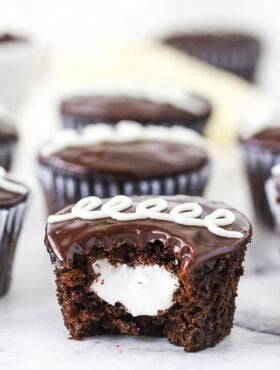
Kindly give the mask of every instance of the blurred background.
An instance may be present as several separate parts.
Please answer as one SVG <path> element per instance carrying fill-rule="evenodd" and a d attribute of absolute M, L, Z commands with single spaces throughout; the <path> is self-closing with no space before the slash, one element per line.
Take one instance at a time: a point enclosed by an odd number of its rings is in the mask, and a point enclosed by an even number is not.
<path fill-rule="evenodd" d="M 278 98 L 280 94 L 279 81 L 280 74 L 278 63 L 280 52 L 278 11 L 280 6 L 278 0 L 238 0 L 232 1 L 214 0 L 208 1 L 198 0 L 194 1 L 176 0 L 138 0 L 105 0 L 101 1 L 83 0 L 66 0 L 54 1 L 32 0 L 0 0 L 1 7 L 0 24 L 2 29 L 9 27 L 29 34 L 48 50 L 48 62 L 56 60 L 56 67 L 59 59 L 75 55 L 76 63 L 78 58 L 78 51 L 84 50 L 81 55 L 90 49 L 92 54 L 96 55 L 98 49 L 100 53 L 126 40 L 141 40 L 160 35 L 172 30 L 182 29 L 215 27 L 244 29 L 257 33 L 262 40 L 265 47 L 259 75 L 260 84 L 268 93 Z"/>

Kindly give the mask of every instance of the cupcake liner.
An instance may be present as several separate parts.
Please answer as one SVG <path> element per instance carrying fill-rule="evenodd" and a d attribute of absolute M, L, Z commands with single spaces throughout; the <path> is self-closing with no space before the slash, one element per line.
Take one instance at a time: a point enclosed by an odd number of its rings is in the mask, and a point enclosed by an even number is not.
<path fill-rule="evenodd" d="M 170 41 L 170 45 L 177 48 L 186 53 L 194 57 L 218 68 L 223 69 L 240 76 L 251 82 L 254 81 L 260 52 L 260 47 L 257 42 L 250 45 L 235 47 L 225 46 L 227 45 L 214 46 L 210 44 L 208 48 L 204 43 L 200 46 L 198 40 L 196 44 L 189 45 L 184 41 L 174 43 Z"/>
<path fill-rule="evenodd" d="M 108 198 L 119 194 L 123 194 L 128 196 L 135 195 L 173 195 L 177 194 L 202 195 L 210 172 L 210 165 L 208 164 L 199 170 L 186 173 L 179 174 L 172 176 L 167 176 L 145 180 L 139 180 L 129 181 L 116 179 L 110 176 L 94 176 L 82 179 L 68 174 L 61 173 L 48 166 L 39 164 L 39 178 L 43 188 L 48 208 L 49 213 L 54 213 L 67 206 L 75 203 L 82 198 L 90 195 L 94 195 L 103 198 Z"/>
<path fill-rule="evenodd" d="M 220 50 L 198 50 L 192 51 L 192 55 L 199 59 L 204 61 L 218 68 L 226 70 L 230 72 L 238 75 L 244 78 L 249 81 L 254 81 L 257 65 L 257 58 L 255 53 L 244 53 L 244 50 L 240 51 L 233 49 L 228 49 L 224 50 L 218 49 Z"/>
<path fill-rule="evenodd" d="M 26 202 L 24 202 L 7 209 L 1 209 L 0 212 L 0 296 L 4 295 L 8 290 L 10 286 L 12 270 L 13 263 L 16 246 L 19 234 L 21 230 L 23 218 L 26 206 Z"/>
<path fill-rule="evenodd" d="M 15 143 L 11 142 L 6 142 L 4 143 L 0 143 L 0 166 L 4 167 L 7 171 L 9 170 L 11 166 Z"/>
<path fill-rule="evenodd" d="M 264 224 L 272 226 L 273 224 L 272 216 L 268 204 L 265 191 L 265 181 L 270 177 L 271 173 L 271 169 L 275 164 L 280 163 L 280 153 L 274 152 L 267 148 L 262 148 L 250 145 L 242 144 L 241 148 L 244 160 L 253 203 L 254 205 L 255 211 L 257 218 Z"/>
<path fill-rule="evenodd" d="M 167 127 L 178 126 L 182 126 L 193 130 L 197 132 L 203 136 L 204 132 L 208 118 L 206 118 L 193 122 L 173 121 L 171 122 L 163 121 L 155 123 L 154 121 L 149 122 L 140 122 L 143 126 L 150 125 L 157 125 Z M 64 115 L 62 117 L 62 124 L 63 128 L 81 130 L 86 126 L 90 124 L 100 123 L 100 120 L 95 120 L 88 118 L 84 118 L 72 117 Z M 117 123 L 113 121 L 103 121 L 102 122 L 110 125 L 114 125 Z"/>

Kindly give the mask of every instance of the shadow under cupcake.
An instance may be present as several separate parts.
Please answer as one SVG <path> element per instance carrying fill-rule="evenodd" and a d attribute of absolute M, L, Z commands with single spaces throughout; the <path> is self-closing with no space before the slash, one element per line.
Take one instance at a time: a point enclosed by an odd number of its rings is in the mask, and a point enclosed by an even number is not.
<path fill-rule="evenodd" d="M 55 138 L 42 148 L 39 155 L 39 176 L 46 198 L 49 212 L 54 213 L 67 205 L 72 204 L 84 197 L 94 195 L 104 198 L 114 196 L 118 194 L 131 195 L 171 195 L 178 194 L 199 195 L 203 193 L 210 171 L 210 161 L 206 149 L 206 141 L 198 134 L 191 130 L 180 127 L 169 128 L 154 126 L 143 126 L 138 123 L 130 121 L 123 121 L 112 127 L 105 124 L 99 124 L 88 126 L 80 132 L 71 130 L 64 130 L 57 134 Z"/>
<path fill-rule="evenodd" d="M 170 127 L 176 125 L 190 128 L 202 134 L 204 132 L 206 125 L 211 113 L 211 105 L 206 99 L 190 93 L 184 89 L 176 87 L 170 87 L 154 85 L 144 86 L 128 86 L 96 88 L 92 93 L 70 97 L 63 100 L 60 108 L 63 126 L 66 128 L 80 129 L 89 124 L 102 122 L 114 125 L 121 120 L 134 120 L 144 125 L 150 124 Z"/>

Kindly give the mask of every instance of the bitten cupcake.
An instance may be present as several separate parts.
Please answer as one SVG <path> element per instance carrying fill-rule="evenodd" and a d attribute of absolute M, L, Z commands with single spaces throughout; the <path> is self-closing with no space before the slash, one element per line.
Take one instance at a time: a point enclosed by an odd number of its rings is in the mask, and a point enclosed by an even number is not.
<path fill-rule="evenodd" d="M 143 125 L 152 124 L 156 125 L 169 126 L 177 125 L 193 129 L 199 133 L 203 133 L 208 119 L 211 112 L 211 105 L 205 98 L 191 94 L 182 88 L 150 85 L 148 86 L 128 86 L 105 88 L 101 88 L 97 89 L 89 95 L 83 95 L 71 97 L 64 100 L 61 104 L 61 114 L 64 127 L 78 129 L 90 124 L 98 122 L 103 122 L 114 125 L 121 120 L 134 120 L 139 122 Z"/>
<path fill-rule="evenodd" d="M 243 33 L 229 32 L 212 32 L 181 33 L 171 35 L 163 39 L 163 42 L 207 63 L 219 68 L 223 69 L 242 77 L 249 81 L 254 81 L 257 65 L 261 51 L 261 44 L 259 39 L 252 35 Z"/>
<path fill-rule="evenodd" d="M 17 242 L 21 229 L 28 196 L 28 188 L 24 185 L 12 179 L 6 172 L 4 168 L 0 167 L 0 296 L 4 295 L 8 290 L 11 282 L 12 269 L 15 251 Z"/>
<path fill-rule="evenodd" d="M 103 124 L 89 125 L 80 132 L 73 130 L 64 130 L 57 134 L 54 139 L 42 147 L 39 157 L 39 174 L 46 198 L 49 212 L 52 213 L 89 195 L 95 195 L 101 197 L 109 197 L 119 194 L 131 195 L 160 194 L 167 195 L 180 194 L 201 195 L 205 187 L 209 173 L 209 160 L 206 150 L 206 141 L 198 134 L 192 130 L 176 126 L 169 128 L 150 125 L 145 127 L 138 123 L 129 121 L 123 121 L 114 126 Z"/>
<path fill-rule="evenodd" d="M 18 140 L 18 136 L 17 131 L 13 124 L 13 120 L 11 116 L 0 103 L 0 166 L 6 168 L 4 169 L 9 170 L 11 166 L 15 146 Z"/>
<path fill-rule="evenodd" d="M 276 113 L 271 112 L 266 118 L 260 116 L 259 120 L 243 126 L 240 136 L 240 142 L 248 179 L 251 191 L 252 198 L 257 218 L 265 224 L 272 225 L 272 217 L 269 209 L 265 192 L 265 182 L 270 176 L 271 170 L 274 165 L 280 162 L 280 116 Z"/>
<path fill-rule="evenodd" d="M 45 242 L 55 269 L 58 301 L 61 307 L 65 325 L 73 339 L 105 334 L 147 335 L 155 337 L 167 337 L 172 344 L 183 347 L 188 352 L 198 351 L 215 345 L 230 333 L 233 323 L 238 283 L 243 271 L 243 262 L 247 244 L 251 238 L 252 230 L 249 222 L 243 214 L 223 203 L 210 201 L 199 197 L 181 196 L 162 196 L 155 198 L 150 196 L 130 197 L 120 195 L 110 199 L 102 199 L 95 197 L 84 198 L 74 206 L 65 209 L 48 219 Z"/>

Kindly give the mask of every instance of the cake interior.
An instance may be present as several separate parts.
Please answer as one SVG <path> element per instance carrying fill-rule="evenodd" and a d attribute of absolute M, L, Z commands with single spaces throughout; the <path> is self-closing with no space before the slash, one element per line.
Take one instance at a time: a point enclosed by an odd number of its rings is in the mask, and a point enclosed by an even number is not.
<path fill-rule="evenodd" d="M 167 245 L 158 239 L 142 245 L 131 244 L 127 242 L 117 243 L 105 248 L 99 243 L 88 250 L 85 244 L 74 247 L 84 252 L 74 254 L 71 266 L 62 268 L 57 265 L 55 270 L 56 276 L 58 301 L 61 306 L 65 324 L 69 331 L 71 338 L 75 339 L 104 334 L 146 335 L 156 337 L 167 337 L 171 343 L 184 347 L 185 351 L 197 351 L 216 344 L 231 332 L 235 307 L 235 299 L 239 277 L 244 273 L 242 265 L 246 247 L 244 240 L 232 253 L 205 262 L 192 269 L 191 262 L 194 257 L 192 247 L 187 245 L 177 249 L 171 244 Z M 173 295 L 173 303 L 171 307 L 152 316 L 147 315 L 135 316 L 129 313 L 123 305 L 118 302 L 114 305 L 109 304 L 89 288 L 98 277 L 93 268 L 93 263 L 101 259 L 105 259 L 115 266 L 122 264 L 133 267 L 147 265 L 151 266 L 156 265 L 161 266 L 178 278 L 178 286 Z M 56 258 L 49 248 L 55 266 Z"/>

